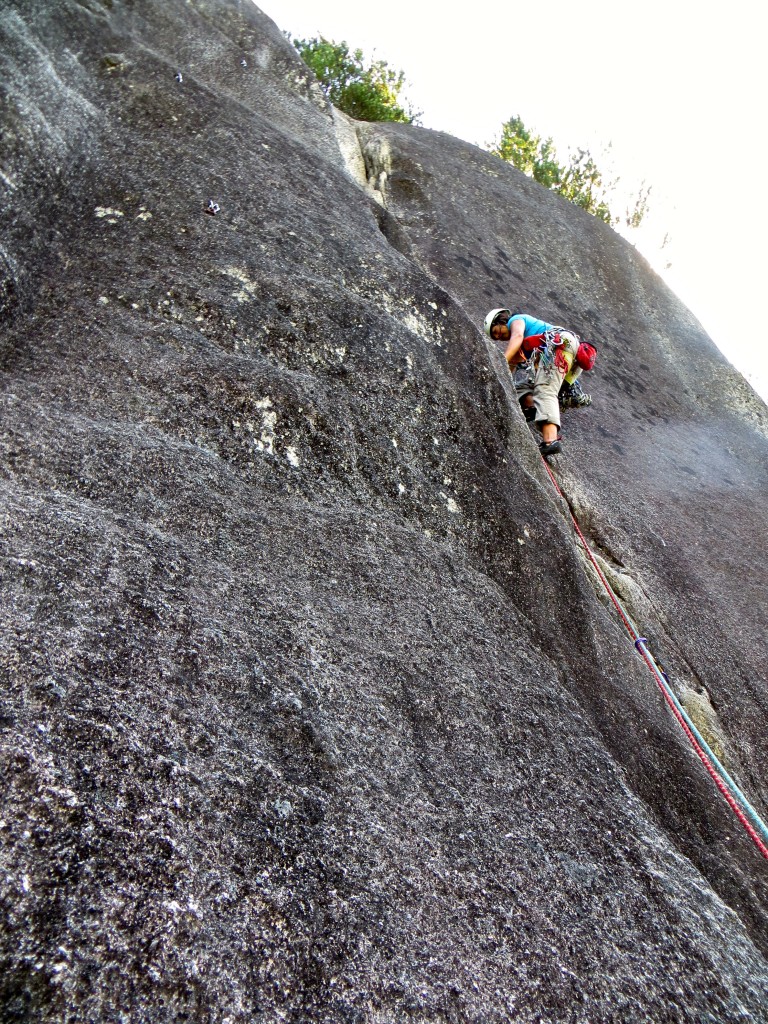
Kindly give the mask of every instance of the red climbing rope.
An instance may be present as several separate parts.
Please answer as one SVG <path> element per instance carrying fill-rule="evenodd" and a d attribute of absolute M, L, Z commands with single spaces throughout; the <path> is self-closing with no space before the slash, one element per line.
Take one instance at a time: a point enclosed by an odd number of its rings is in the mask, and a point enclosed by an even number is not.
<path fill-rule="evenodd" d="M 637 633 L 617 599 L 609 583 L 594 556 L 574 514 L 568 506 L 573 525 L 590 560 L 625 626 L 635 642 L 636 648 L 653 674 L 654 678 L 666 701 L 713 781 L 729 805 L 764 858 L 768 861 L 768 846 L 763 842 L 694 735 L 671 696 L 659 677 L 659 671 L 649 654 L 644 648 L 644 638 L 638 637 Z M 558 495 L 568 504 L 548 463 L 542 458 L 543 463 Z"/>

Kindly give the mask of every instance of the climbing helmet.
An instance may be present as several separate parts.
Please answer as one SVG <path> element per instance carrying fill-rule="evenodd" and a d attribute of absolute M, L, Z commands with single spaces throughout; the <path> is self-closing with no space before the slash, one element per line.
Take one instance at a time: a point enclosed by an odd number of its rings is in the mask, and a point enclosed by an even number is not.
<path fill-rule="evenodd" d="M 484 323 L 484 330 L 487 336 L 491 338 L 491 329 L 494 325 L 502 322 L 506 323 L 512 316 L 511 310 L 504 308 L 498 308 L 490 311 L 485 318 Z"/>

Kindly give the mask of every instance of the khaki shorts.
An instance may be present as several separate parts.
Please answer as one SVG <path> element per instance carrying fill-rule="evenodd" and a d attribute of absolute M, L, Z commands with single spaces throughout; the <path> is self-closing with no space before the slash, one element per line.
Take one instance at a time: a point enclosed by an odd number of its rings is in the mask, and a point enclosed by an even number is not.
<path fill-rule="evenodd" d="M 560 410 L 558 398 L 559 392 L 566 374 L 572 380 L 579 376 L 579 371 L 572 371 L 579 342 L 577 338 L 569 332 L 563 330 L 560 334 L 562 344 L 553 350 L 553 359 L 542 358 L 540 354 L 536 352 L 534 366 L 529 372 L 528 377 L 521 383 L 515 380 L 516 393 L 521 401 L 528 394 L 532 395 L 536 412 L 535 419 L 536 426 L 540 428 L 546 423 L 551 423 L 560 428 Z"/>

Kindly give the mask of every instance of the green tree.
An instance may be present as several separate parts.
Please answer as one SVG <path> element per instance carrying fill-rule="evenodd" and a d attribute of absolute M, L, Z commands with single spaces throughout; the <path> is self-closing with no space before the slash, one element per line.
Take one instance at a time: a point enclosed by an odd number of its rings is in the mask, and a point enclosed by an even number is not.
<path fill-rule="evenodd" d="M 639 227 L 648 211 L 651 187 L 643 183 L 638 195 L 632 198 L 632 206 L 627 206 L 625 213 L 625 222 L 627 226 L 634 229 Z M 666 244 L 667 235 L 663 244 Z"/>
<path fill-rule="evenodd" d="M 549 188 L 555 188 L 559 183 L 564 169 L 557 163 L 552 138 L 542 142 L 541 137 L 528 130 L 519 117 L 513 117 L 502 126 L 500 138 L 490 151 Z"/>
<path fill-rule="evenodd" d="M 579 149 L 570 159 L 556 188 L 557 192 L 571 202 L 609 224 L 614 224 L 619 221 L 613 217 L 606 201 L 607 191 L 602 174 L 588 150 Z"/>
<path fill-rule="evenodd" d="M 580 149 L 570 156 L 568 164 L 559 163 L 552 139 L 543 140 L 527 128 L 519 117 L 512 117 L 502 127 L 499 139 L 489 147 L 491 151 L 549 189 L 556 192 L 610 225 L 617 225 L 622 219 L 613 215 L 608 204 L 609 197 L 618 182 L 605 183 L 602 173 L 588 150 Z M 632 206 L 627 208 L 625 222 L 628 227 L 638 228 L 647 211 L 650 188 L 645 188 L 631 200 Z"/>
<path fill-rule="evenodd" d="M 365 66 L 361 49 L 351 50 L 346 42 L 337 43 L 321 38 L 290 40 L 306 64 L 311 68 L 322 85 L 330 101 L 341 110 L 357 120 L 415 123 L 419 115 L 401 105 L 399 100 L 404 81 L 404 72 L 392 70 L 384 60 L 376 60 Z"/>

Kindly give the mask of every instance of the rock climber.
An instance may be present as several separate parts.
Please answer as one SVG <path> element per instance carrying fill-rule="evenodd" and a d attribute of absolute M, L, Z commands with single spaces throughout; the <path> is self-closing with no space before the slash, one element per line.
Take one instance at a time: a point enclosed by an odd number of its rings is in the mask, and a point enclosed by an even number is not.
<path fill-rule="evenodd" d="M 560 401 L 565 406 L 583 406 L 591 404 L 591 398 L 583 392 L 578 379 L 583 371 L 592 369 L 596 355 L 595 347 L 584 342 L 574 333 L 523 313 L 513 313 L 508 309 L 494 309 L 489 312 L 484 321 L 484 330 L 492 340 L 506 342 L 505 356 L 511 372 L 529 361 L 533 376 L 524 384 L 516 386 L 521 407 L 527 420 L 533 421 L 543 437 L 539 445 L 542 456 L 549 456 L 561 451 L 560 418 Z"/>

